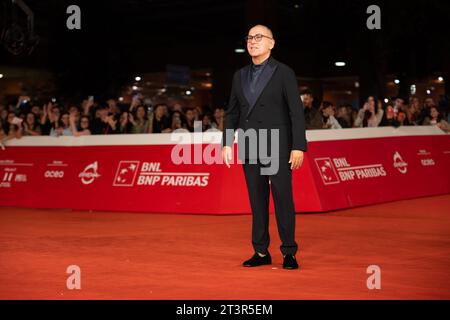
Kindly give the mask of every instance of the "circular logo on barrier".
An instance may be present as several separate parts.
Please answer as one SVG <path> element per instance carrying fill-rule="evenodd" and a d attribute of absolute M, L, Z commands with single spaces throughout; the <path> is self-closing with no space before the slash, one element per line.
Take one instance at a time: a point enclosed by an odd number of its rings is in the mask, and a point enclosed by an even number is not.
<path fill-rule="evenodd" d="M 84 170 L 84 171 L 79 174 L 79 178 L 81 178 L 82 183 L 86 185 L 91 184 L 96 178 L 100 177 L 100 174 L 98 172 L 98 163 L 97 161 L 87 166 Z"/>
<path fill-rule="evenodd" d="M 393 161 L 394 161 L 393 165 L 400 173 L 405 174 L 407 173 L 407 169 L 408 163 L 405 162 L 402 158 L 398 151 L 396 151 L 393 156 Z"/>

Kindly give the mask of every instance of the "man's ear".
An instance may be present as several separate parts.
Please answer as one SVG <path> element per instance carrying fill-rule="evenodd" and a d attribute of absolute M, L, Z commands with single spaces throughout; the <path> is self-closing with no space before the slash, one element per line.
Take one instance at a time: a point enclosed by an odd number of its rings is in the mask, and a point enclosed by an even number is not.
<path fill-rule="evenodd" d="M 275 44 L 275 40 L 272 40 L 272 44 L 270 48 L 272 50 L 274 48 Z"/>

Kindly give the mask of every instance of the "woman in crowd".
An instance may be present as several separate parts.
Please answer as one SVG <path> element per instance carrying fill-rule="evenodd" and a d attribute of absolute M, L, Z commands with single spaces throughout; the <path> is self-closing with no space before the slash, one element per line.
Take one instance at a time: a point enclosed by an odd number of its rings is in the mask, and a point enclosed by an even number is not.
<path fill-rule="evenodd" d="M 216 108 L 214 112 L 212 124 L 211 123 L 212 128 L 222 131 L 224 130 L 224 117 L 225 113 L 223 108 L 219 107 L 217 108 Z"/>
<path fill-rule="evenodd" d="M 399 123 L 399 126 L 409 126 L 410 124 L 409 120 L 408 119 L 407 115 L 405 111 L 400 110 L 397 115 L 397 118 L 396 118 Z"/>
<path fill-rule="evenodd" d="M 26 116 L 25 121 L 23 121 L 23 134 L 26 136 L 37 136 L 41 135 L 41 129 L 39 123 L 37 122 L 36 115 L 32 112 L 28 112 Z"/>
<path fill-rule="evenodd" d="M 41 130 L 41 134 L 44 135 L 50 135 L 51 129 L 55 126 L 57 121 L 59 121 L 60 115 L 60 109 L 55 105 L 53 105 L 50 101 L 48 104 L 43 106 L 43 112 L 40 120 Z"/>
<path fill-rule="evenodd" d="M 70 121 L 70 128 L 72 132 L 72 135 L 78 137 L 78 136 L 82 136 L 91 135 L 90 124 L 90 120 L 89 116 L 85 115 L 80 116 L 79 131 L 76 125 L 76 121 L 77 117 L 76 113 L 72 112 L 69 119 Z"/>
<path fill-rule="evenodd" d="M 5 150 L 5 147 L 3 143 L 6 139 L 6 134 L 3 128 L 3 122 L 1 118 L 0 121 L 0 148 L 1 150 Z"/>
<path fill-rule="evenodd" d="M 212 129 L 212 117 L 210 113 L 205 113 L 207 114 L 203 114 L 200 118 L 202 122 L 202 132 L 204 132 L 210 129 Z"/>
<path fill-rule="evenodd" d="M 406 114 L 409 124 L 414 125 L 418 125 L 419 123 L 419 119 L 421 111 L 421 107 L 420 100 L 415 96 L 411 96 L 409 100 L 409 104 L 407 108 L 406 109 Z"/>
<path fill-rule="evenodd" d="M 4 149 L 4 142 L 11 139 L 20 139 L 23 135 L 22 122 L 24 121 L 20 118 L 16 117 L 15 113 L 13 112 L 9 112 L 7 116 L 7 119 L 6 123 L 2 124 L 0 130 L 0 145 L 1 149 Z"/>
<path fill-rule="evenodd" d="M 60 119 L 60 120 L 55 121 L 55 122 L 52 127 L 50 132 L 50 136 L 56 137 L 63 136 L 72 136 L 72 131 L 70 127 L 70 117 L 69 113 L 65 112 L 66 113 L 63 113 Z"/>
<path fill-rule="evenodd" d="M 9 113 L 8 111 L 6 118 L 4 122 L 4 131 L 6 135 L 7 136 L 8 136 L 10 128 L 13 124 L 13 121 L 15 117 L 16 119 L 16 115 L 15 113 L 10 111 Z"/>
<path fill-rule="evenodd" d="M 185 113 L 186 119 L 186 129 L 190 132 L 194 132 L 194 126 L 195 116 L 194 109 L 190 108 L 188 109 L 187 109 Z"/>
<path fill-rule="evenodd" d="M 386 107 L 386 111 L 384 114 L 382 119 L 380 123 L 380 126 L 391 126 L 396 127 L 400 126 L 400 125 L 399 121 L 397 121 L 394 109 L 394 107 L 392 104 L 388 104 Z"/>
<path fill-rule="evenodd" d="M 132 124 L 130 121 L 130 116 L 131 114 L 129 112 L 125 111 L 120 114 L 119 121 L 118 133 L 123 133 L 125 134 L 130 133 L 133 125 Z"/>
<path fill-rule="evenodd" d="M 436 106 L 432 106 L 430 109 L 430 116 L 426 117 L 425 118 L 423 124 L 424 125 L 434 125 L 438 127 L 442 130 L 446 132 L 450 132 L 450 125 L 442 116 L 439 112 L 438 108 Z"/>
<path fill-rule="evenodd" d="M 363 107 L 359 110 L 355 120 L 354 127 L 377 127 L 380 123 L 382 119 L 384 112 L 378 103 L 378 102 L 374 96 L 369 96 L 366 101 Z"/>
<path fill-rule="evenodd" d="M 149 130 L 149 122 L 147 114 L 147 109 L 142 105 L 140 105 L 136 107 L 136 109 L 134 115 L 134 117 L 132 113 L 129 114 L 129 120 L 132 124 L 130 133 L 147 133 Z"/>
<path fill-rule="evenodd" d="M 183 115 L 180 111 L 175 111 L 172 113 L 171 120 L 171 130 L 173 131 L 177 130 L 177 132 L 181 132 L 183 131 L 188 132 L 185 128 L 185 123 Z"/>
<path fill-rule="evenodd" d="M 159 104 L 155 105 L 154 110 L 151 116 L 151 124 L 148 132 L 151 133 L 168 133 L 172 131 L 171 126 L 172 124 L 166 114 L 167 107 L 163 104 Z"/>

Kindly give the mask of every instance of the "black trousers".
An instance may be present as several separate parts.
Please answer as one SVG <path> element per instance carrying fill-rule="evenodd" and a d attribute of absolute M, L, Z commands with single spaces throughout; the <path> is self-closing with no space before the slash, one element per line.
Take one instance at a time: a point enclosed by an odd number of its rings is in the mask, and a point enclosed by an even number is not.
<path fill-rule="evenodd" d="M 277 222 L 278 231 L 282 244 L 280 248 L 283 255 L 288 254 L 294 255 L 298 251 L 298 246 L 295 240 L 295 214 L 292 189 L 292 171 L 287 159 L 280 159 L 279 168 L 278 172 L 272 175 L 261 175 L 261 167 L 267 166 L 259 161 L 254 164 L 248 163 L 248 159 L 243 163 L 243 167 L 251 206 L 252 212 L 252 244 L 255 251 L 261 253 L 267 253 L 270 241 L 269 230 L 269 204 L 270 188 L 271 186 Z"/>

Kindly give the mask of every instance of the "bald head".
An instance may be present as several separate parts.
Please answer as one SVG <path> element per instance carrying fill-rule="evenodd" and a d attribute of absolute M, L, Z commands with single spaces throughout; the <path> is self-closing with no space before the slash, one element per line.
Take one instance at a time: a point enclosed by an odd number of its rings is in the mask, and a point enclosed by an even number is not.
<path fill-rule="evenodd" d="M 263 31 L 265 35 L 269 36 L 269 37 L 273 38 L 273 34 L 270 28 L 264 25 L 259 24 L 254 26 L 250 29 L 249 34 L 253 34 L 252 31 Z"/>
<path fill-rule="evenodd" d="M 250 38 L 247 42 L 247 49 L 254 63 L 257 64 L 261 63 L 269 57 L 272 50 L 275 44 L 275 40 L 273 38 L 273 34 L 271 30 L 266 26 L 258 24 L 254 26 L 249 30 L 248 35 Z"/>

